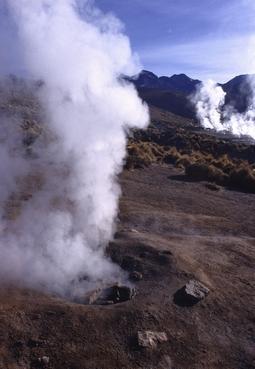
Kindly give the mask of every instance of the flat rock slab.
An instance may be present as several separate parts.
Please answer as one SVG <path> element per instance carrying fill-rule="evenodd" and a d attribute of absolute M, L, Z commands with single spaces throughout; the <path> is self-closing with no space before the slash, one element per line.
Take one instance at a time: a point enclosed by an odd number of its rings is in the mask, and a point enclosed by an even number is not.
<path fill-rule="evenodd" d="M 143 331 L 139 331 L 138 334 L 138 345 L 143 348 L 148 348 L 153 349 L 157 348 L 157 345 L 164 342 L 167 342 L 168 340 L 167 334 L 164 332 Z"/>

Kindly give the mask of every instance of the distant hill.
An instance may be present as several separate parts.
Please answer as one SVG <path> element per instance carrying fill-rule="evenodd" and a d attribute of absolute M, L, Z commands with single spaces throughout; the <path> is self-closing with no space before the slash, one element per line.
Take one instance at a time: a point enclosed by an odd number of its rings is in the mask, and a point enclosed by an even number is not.
<path fill-rule="evenodd" d="M 185 118 L 195 119 L 196 115 L 195 112 L 195 108 L 191 102 L 189 95 L 181 93 L 177 93 L 167 90 L 156 89 L 144 88 L 138 88 L 138 92 L 143 101 L 145 101 L 149 106 L 153 106 L 164 110 Z"/>
<path fill-rule="evenodd" d="M 133 76 L 128 80 L 132 81 L 137 88 L 146 88 L 163 90 L 167 90 L 176 93 L 181 93 L 188 94 L 192 93 L 196 90 L 196 86 L 201 83 L 201 81 L 192 79 L 184 74 L 174 75 L 170 77 L 164 76 L 159 77 L 153 73 L 149 71 L 144 70 L 137 76 Z"/>
<path fill-rule="evenodd" d="M 250 82 L 250 80 L 255 77 L 251 75 L 241 75 L 232 79 L 226 83 L 221 85 L 220 85 L 226 93 L 226 104 L 234 106 L 239 112 L 242 112 L 246 110 L 248 105 L 250 104 L 250 100 L 252 96 L 252 90 Z"/>
<path fill-rule="evenodd" d="M 164 76 L 159 77 L 155 74 L 149 71 L 144 70 L 138 75 L 130 77 L 125 77 L 128 81 L 132 82 L 136 87 L 142 99 L 147 102 L 150 106 L 154 106 L 184 117 L 191 118 L 196 118 L 195 109 L 191 102 L 190 96 L 195 93 L 199 85 L 202 81 L 191 78 L 184 74 L 176 74 L 170 77 Z M 226 93 L 226 105 L 230 105 L 239 112 L 245 111 L 250 103 L 252 92 L 249 80 L 253 76 L 245 75 L 240 75 L 223 84 L 219 84 Z"/>

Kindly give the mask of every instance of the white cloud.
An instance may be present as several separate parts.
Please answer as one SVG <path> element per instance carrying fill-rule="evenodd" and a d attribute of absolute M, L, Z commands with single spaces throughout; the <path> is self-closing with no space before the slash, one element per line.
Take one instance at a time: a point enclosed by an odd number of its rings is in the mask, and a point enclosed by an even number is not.
<path fill-rule="evenodd" d="M 142 61 L 146 66 L 150 66 L 159 73 L 168 74 L 171 72 L 184 72 L 194 77 L 203 79 L 212 78 L 220 82 L 223 82 L 238 74 L 255 73 L 255 35 L 251 35 L 225 38 L 214 38 L 195 41 L 184 44 L 175 45 L 163 44 L 153 48 L 147 48 L 140 50 L 140 54 Z M 175 70 L 177 65 L 179 71 Z"/>

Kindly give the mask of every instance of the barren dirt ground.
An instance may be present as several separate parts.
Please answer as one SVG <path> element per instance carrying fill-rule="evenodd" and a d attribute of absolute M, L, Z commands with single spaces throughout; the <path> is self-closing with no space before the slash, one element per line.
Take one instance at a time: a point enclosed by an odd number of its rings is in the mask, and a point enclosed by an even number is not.
<path fill-rule="evenodd" d="M 127 271 L 140 271 L 144 278 L 135 284 L 137 295 L 133 300 L 120 304 L 108 306 L 87 306 L 73 303 L 37 292 L 8 287 L 1 290 L 0 301 L 0 369 L 23 369 L 44 367 L 58 369 L 236 369 L 255 369 L 255 321 L 254 280 L 255 245 L 255 195 L 226 190 L 212 191 L 202 182 L 188 182 L 180 171 L 172 167 L 155 165 L 148 168 L 124 172 L 121 177 L 122 195 L 119 227 L 115 240 L 108 249 L 109 255 Z M 193 306 L 182 306 L 176 298 L 176 292 L 194 277 L 209 287 L 210 293 L 204 300 Z M 137 332 L 145 330 L 166 332 L 169 341 L 158 345 L 157 349 L 140 349 L 137 344 Z M 38 359 L 44 356 L 49 357 L 49 364 L 40 363 Z"/>

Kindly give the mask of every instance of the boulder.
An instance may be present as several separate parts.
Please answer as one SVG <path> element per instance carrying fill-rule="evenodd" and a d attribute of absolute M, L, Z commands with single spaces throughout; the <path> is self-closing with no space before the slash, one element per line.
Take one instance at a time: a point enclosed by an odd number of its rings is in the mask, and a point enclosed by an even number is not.
<path fill-rule="evenodd" d="M 188 298 L 192 299 L 197 302 L 205 298 L 208 294 L 210 290 L 204 285 L 200 282 L 195 280 L 190 280 L 185 286 L 185 292 Z"/>
<path fill-rule="evenodd" d="M 190 280 L 187 284 L 175 293 L 174 297 L 174 301 L 177 305 L 185 307 L 190 307 L 196 304 L 200 301 L 204 299 L 208 294 L 210 292 L 208 288 L 200 282 L 196 280 Z"/>

